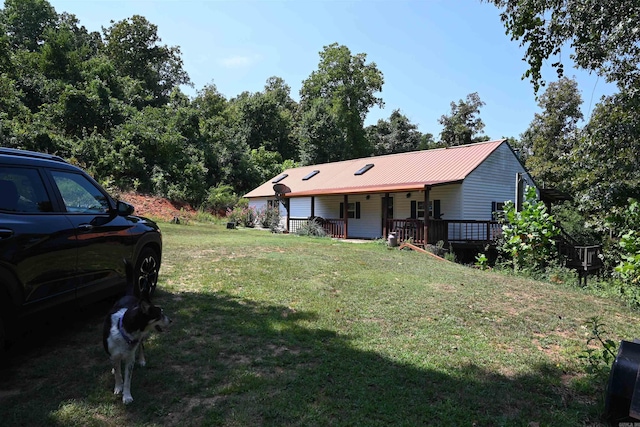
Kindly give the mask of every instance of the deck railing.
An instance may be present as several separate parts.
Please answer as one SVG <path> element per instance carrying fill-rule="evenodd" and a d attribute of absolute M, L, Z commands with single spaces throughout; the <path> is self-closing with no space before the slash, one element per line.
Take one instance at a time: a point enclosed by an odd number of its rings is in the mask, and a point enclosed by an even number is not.
<path fill-rule="evenodd" d="M 344 219 L 335 219 L 315 217 L 314 220 L 321 225 L 327 235 L 336 238 L 346 238 L 345 231 L 345 223 Z M 307 224 L 310 220 L 310 218 L 289 218 L 289 233 L 296 233 L 299 228 Z"/>
<path fill-rule="evenodd" d="M 494 221 L 452 220 L 429 220 L 427 232 L 427 244 L 435 244 L 440 241 L 447 243 L 451 242 L 462 243 L 487 243 L 495 240 L 501 234 L 501 228 L 500 224 Z M 387 228 L 390 232 L 394 232 L 399 242 L 411 240 L 416 244 L 421 245 L 425 245 L 424 230 L 424 224 L 423 220 L 413 219 L 389 219 Z"/>
<path fill-rule="evenodd" d="M 501 234 L 501 227 L 496 221 L 448 220 L 429 220 L 428 227 L 428 244 L 435 244 L 439 241 L 461 243 L 487 243 L 495 240 Z M 418 245 L 425 245 L 424 228 L 424 221 L 419 219 L 389 219 L 387 223 L 387 233 L 394 232 L 399 242 L 410 241 Z M 348 238 L 345 232 L 345 219 L 333 219 L 316 217 L 315 219 L 323 228 L 327 235 L 336 238 Z M 302 226 L 307 224 L 310 218 L 289 218 L 289 233 L 295 233 Z"/>
<path fill-rule="evenodd" d="M 598 270 L 602 267 L 603 263 L 600 256 L 602 252 L 602 245 L 576 246 L 560 242 L 558 247 L 560 254 L 565 257 L 565 264 L 568 268 L 572 268 L 586 272 Z"/>

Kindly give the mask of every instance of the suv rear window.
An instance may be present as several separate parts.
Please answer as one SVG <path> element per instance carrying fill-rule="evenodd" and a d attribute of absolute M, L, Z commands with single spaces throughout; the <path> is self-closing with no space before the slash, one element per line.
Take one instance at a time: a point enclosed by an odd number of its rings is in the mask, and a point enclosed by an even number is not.
<path fill-rule="evenodd" d="M 29 168 L 13 167 L 8 167 L 0 166 L 0 210 L 4 211 L 25 213 L 49 212 L 53 211 L 52 203 L 48 197 L 42 180 L 38 170 Z"/>

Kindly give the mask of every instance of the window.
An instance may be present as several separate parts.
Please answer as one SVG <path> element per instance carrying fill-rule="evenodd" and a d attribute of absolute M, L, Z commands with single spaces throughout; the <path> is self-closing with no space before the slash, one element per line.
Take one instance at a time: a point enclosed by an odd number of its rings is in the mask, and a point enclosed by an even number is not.
<path fill-rule="evenodd" d="M 67 212 L 74 213 L 105 213 L 109 212 L 110 208 L 107 198 L 101 191 L 82 175 L 68 172 L 56 171 L 51 171 L 52 175 L 57 186 L 62 196 Z"/>
<path fill-rule="evenodd" d="M 347 204 L 347 218 L 351 218 L 358 219 L 361 217 L 361 207 L 360 202 L 351 202 Z M 340 203 L 340 218 L 345 218 L 344 213 L 344 203 Z"/>
<path fill-rule="evenodd" d="M 313 171 L 301 179 L 304 180 L 308 180 L 316 175 L 320 172 L 319 170 L 315 170 Z"/>
<path fill-rule="evenodd" d="M 415 201 L 411 201 L 411 219 L 425 219 L 425 214 L 424 201 L 417 201 L 413 200 Z M 441 219 L 442 214 L 440 208 L 440 200 L 436 199 L 437 200 L 429 200 L 428 213 L 429 218 Z"/>
<path fill-rule="evenodd" d="M 288 174 L 282 174 L 274 180 L 273 179 L 272 183 L 275 184 L 281 181 L 287 177 L 288 177 Z"/>
<path fill-rule="evenodd" d="M 278 200 L 267 200 L 267 208 L 270 209 L 277 209 L 279 212 L 280 202 L 279 204 Z"/>
<path fill-rule="evenodd" d="M 502 215 L 504 211 L 504 202 L 494 202 L 496 201 L 492 202 L 492 209 L 491 214 L 492 220 L 498 220 Z"/>
<path fill-rule="evenodd" d="M 53 212 L 53 208 L 52 204 L 47 194 L 39 173 L 36 169 L 12 167 L 0 167 L 0 210 L 24 213 Z"/>
<path fill-rule="evenodd" d="M 354 173 L 354 175 L 362 175 L 375 166 L 373 165 L 375 164 L 368 164 L 366 165 Z"/>

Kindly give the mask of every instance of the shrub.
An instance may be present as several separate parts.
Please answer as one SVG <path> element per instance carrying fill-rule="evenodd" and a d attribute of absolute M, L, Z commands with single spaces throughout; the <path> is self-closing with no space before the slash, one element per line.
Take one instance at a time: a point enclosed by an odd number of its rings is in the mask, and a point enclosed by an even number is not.
<path fill-rule="evenodd" d="M 277 232 L 280 231 L 280 212 L 278 207 L 269 206 L 262 209 L 257 213 L 257 221 L 262 228 L 267 228 L 273 232 Z"/>
<path fill-rule="evenodd" d="M 525 194 L 526 198 L 521 211 L 517 211 L 513 201 L 505 201 L 502 232 L 503 236 L 500 249 L 511 261 L 514 270 L 530 269 L 538 271 L 543 270 L 548 265 L 554 256 L 555 237 L 559 236 L 560 230 L 555 224 L 554 217 L 548 213 L 546 207 L 543 202 L 537 200 L 537 195 L 534 187 L 527 187 Z"/>
<path fill-rule="evenodd" d="M 205 202 L 203 207 L 216 211 L 225 211 L 238 203 L 238 196 L 233 191 L 232 186 L 224 184 L 219 184 L 214 187 L 210 187 L 207 191 Z"/>
<path fill-rule="evenodd" d="M 488 263 L 489 260 L 487 256 L 483 253 L 478 253 L 475 257 L 475 266 L 481 270 L 486 270 L 489 268 Z"/>
<path fill-rule="evenodd" d="M 619 232 L 620 263 L 614 268 L 616 272 L 625 283 L 636 285 L 640 284 L 640 233 L 637 231 L 640 226 L 640 205 L 638 201 L 634 199 L 629 199 L 629 205 L 619 215 L 615 222 L 618 226 Z M 610 222 L 614 223 L 613 218 Z"/>
<path fill-rule="evenodd" d="M 311 219 L 297 229 L 296 234 L 302 236 L 307 236 L 326 237 L 326 233 L 324 229 L 320 223 L 315 219 Z"/>
<path fill-rule="evenodd" d="M 255 209 L 253 208 L 237 206 L 233 209 L 227 209 L 227 215 L 226 215 L 228 222 L 233 222 L 237 225 L 242 225 L 245 227 L 254 227 L 256 218 L 257 217 Z"/>

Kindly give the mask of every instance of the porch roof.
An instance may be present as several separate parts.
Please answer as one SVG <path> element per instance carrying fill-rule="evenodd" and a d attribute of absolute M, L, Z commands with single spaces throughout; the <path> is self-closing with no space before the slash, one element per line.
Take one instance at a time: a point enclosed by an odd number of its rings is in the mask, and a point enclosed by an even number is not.
<path fill-rule="evenodd" d="M 248 198 L 271 197 L 275 195 L 273 187 L 277 178 L 287 175 L 277 182 L 283 184 L 291 190 L 284 197 L 323 195 L 333 195 L 415 191 L 423 189 L 425 185 L 441 185 L 461 182 L 506 140 L 502 139 L 468 145 L 356 159 L 289 169 L 267 181 L 244 196 Z M 374 165 L 361 174 L 356 176 L 356 172 L 371 164 Z"/>

